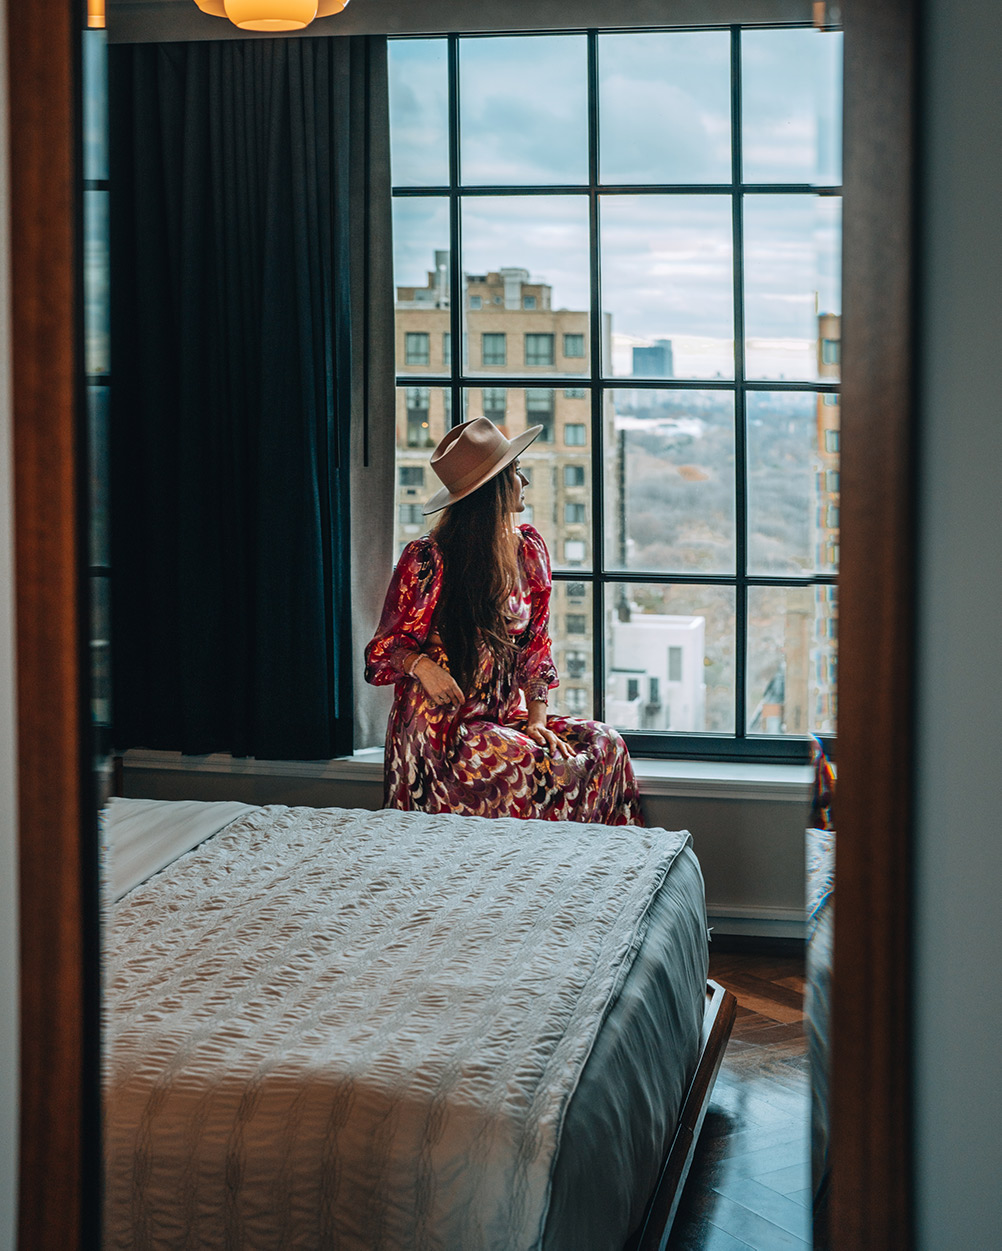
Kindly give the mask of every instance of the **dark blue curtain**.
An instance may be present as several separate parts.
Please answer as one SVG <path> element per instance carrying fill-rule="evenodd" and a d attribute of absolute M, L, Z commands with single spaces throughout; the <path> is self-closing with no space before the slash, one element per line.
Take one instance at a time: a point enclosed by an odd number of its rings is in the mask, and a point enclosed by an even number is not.
<path fill-rule="evenodd" d="M 110 51 L 112 294 L 111 446 L 113 714 L 115 745 L 283 759 L 324 759 L 352 749 L 348 506 L 351 302 L 367 252 L 361 225 L 372 186 L 366 154 L 372 125 L 385 123 L 385 100 L 370 97 L 373 57 L 385 57 L 385 44 L 354 37 L 115 46 Z"/>

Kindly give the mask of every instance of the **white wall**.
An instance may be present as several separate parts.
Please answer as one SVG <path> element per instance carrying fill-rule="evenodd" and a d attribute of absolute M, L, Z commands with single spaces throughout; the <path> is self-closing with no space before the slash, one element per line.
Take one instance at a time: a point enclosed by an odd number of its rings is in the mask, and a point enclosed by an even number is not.
<path fill-rule="evenodd" d="M 16 791 L 13 652 L 11 447 L 9 346 L 10 340 L 9 311 L 8 154 L 6 110 L 0 109 L 0 1251 L 13 1251 L 15 1243 L 18 1116 L 18 966 L 17 883 L 15 795 Z M 0 100 L 6 100 L 6 0 L 0 0 Z"/>
<path fill-rule="evenodd" d="M 921 399 L 919 686 L 918 726 L 917 915 L 915 957 L 918 1242 L 922 1251 L 996 1247 L 1002 1235 L 1002 923 L 1002 564 L 1002 157 L 1002 49 L 997 6 L 987 0 L 926 0 L 924 114 L 921 124 L 923 229 L 921 255 L 922 323 L 919 348 Z"/>

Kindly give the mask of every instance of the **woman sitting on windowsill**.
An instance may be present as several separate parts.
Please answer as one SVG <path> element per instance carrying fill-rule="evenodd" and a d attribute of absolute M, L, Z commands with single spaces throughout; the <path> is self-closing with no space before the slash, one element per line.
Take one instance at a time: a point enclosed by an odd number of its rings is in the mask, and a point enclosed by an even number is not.
<path fill-rule="evenodd" d="M 536 425 L 510 442 L 488 419 L 480 417 L 450 430 L 433 453 L 430 463 L 445 486 L 425 505 L 425 515 L 445 510 L 431 534 L 406 545 L 390 582 L 378 630 L 366 649 L 366 681 L 397 686 L 387 731 L 384 798 L 387 808 L 620 824 L 642 824 L 636 784 L 625 744 L 615 729 L 596 721 L 547 715 L 548 691 L 558 684 L 548 636 L 550 566 L 546 545 L 531 524 L 515 525 L 515 515 L 524 509 L 524 478 L 518 471 L 518 456 L 544 428 Z"/>

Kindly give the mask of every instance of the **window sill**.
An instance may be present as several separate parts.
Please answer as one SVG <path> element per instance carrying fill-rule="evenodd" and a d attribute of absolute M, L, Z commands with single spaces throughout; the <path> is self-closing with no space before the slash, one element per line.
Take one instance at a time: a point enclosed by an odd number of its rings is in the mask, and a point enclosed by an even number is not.
<path fill-rule="evenodd" d="M 811 796 L 813 772 L 810 766 L 735 762 L 674 761 L 634 758 L 633 764 L 642 795 L 684 798 L 746 800 L 808 804 Z M 328 761 L 264 761 L 251 758 L 234 758 L 226 754 L 184 757 L 181 753 L 132 749 L 124 753 L 124 767 L 129 769 L 240 776 L 297 778 L 364 783 L 382 783 L 383 774 L 383 748 L 373 748 Z"/>

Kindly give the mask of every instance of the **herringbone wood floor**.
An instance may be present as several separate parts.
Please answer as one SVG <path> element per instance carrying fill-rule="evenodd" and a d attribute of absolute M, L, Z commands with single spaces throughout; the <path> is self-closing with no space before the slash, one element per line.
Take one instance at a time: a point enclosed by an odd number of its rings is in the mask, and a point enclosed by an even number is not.
<path fill-rule="evenodd" d="M 738 997 L 737 1015 L 668 1246 L 669 1251 L 790 1251 L 811 1246 L 809 1115 L 809 1082 L 803 1023 L 804 966 L 802 958 L 711 953 L 710 975 Z"/>

